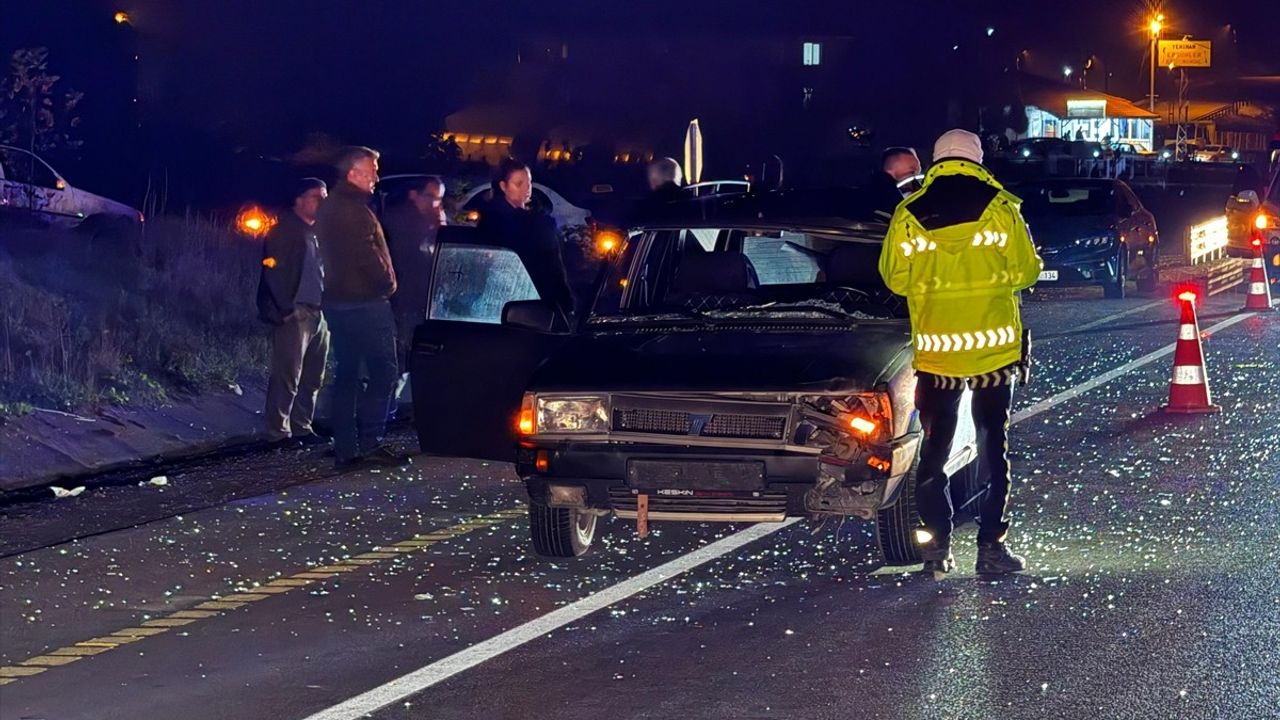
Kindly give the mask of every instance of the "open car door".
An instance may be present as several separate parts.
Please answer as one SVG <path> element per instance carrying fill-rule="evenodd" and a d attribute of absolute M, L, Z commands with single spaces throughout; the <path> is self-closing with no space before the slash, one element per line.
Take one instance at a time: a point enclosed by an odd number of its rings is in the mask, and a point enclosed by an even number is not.
<path fill-rule="evenodd" d="M 471 227 L 445 227 L 439 231 L 433 276 L 423 323 L 415 331 L 409 359 L 415 424 L 423 453 L 504 461 L 516 459 L 516 423 L 523 393 L 534 370 L 569 338 L 569 327 L 563 314 L 540 302 L 536 288 L 518 254 Z M 533 312 L 524 314 L 525 322 L 504 322 L 504 311 L 519 307 Z M 545 318 L 545 323 L 528 322 L 529 318 Z"/>

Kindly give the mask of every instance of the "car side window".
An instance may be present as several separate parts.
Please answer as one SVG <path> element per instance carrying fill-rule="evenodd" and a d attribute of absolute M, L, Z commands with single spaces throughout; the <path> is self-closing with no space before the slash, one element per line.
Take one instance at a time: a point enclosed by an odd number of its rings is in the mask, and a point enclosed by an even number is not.
<path fill-rule="evenodd" d="M 515 251 L 505 248 L 452 244 L 441 244 L 438 250 L 427 314 L 427 319 L 493 324 L 501 323 L 503 309 L 508 302 L 540 299 L 526 268 Z"/>
<path fill-rule="evenodd" d="M 756 271 L 760 285 L 807 284 L 816 282 L 821 271 L 820 254 L 806 247 L 807 237 L 803 234 L 782 233 L 780 237 L 747 236 L 743 241 L 742 251 Z"/>

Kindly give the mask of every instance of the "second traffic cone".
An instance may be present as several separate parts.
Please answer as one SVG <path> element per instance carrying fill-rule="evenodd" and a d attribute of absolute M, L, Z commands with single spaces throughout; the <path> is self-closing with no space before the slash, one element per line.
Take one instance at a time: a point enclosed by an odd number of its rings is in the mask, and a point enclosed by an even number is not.
<path fill-rule="evenodd" d="M 1174 352 L 1173 376 L 1170 384 L 1169 401 L 1161 410 L 1171 413 L 1214 413 L 1222 411 L 1219 406 L 1212 404 L 1195 307 L 1196 297 L 1194 292 L 1182 292 L 1178 297 L 1181 303 L 1181 315 L 1178 338 Z"/>
<path fill-rule="evenodd" d="M 1254 249 L 1254 258 L 1249 272 L 1248 291 L 1243 311 L 1270 310 L 1274 309 L 1265 267 L 1262 238 L 1259 234 L 1250 241 Z"/>

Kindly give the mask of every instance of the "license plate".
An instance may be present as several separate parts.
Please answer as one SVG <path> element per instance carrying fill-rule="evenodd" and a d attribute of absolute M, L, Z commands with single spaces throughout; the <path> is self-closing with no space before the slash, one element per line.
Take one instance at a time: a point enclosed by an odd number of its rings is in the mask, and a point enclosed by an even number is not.
<path fill-rule="evenodd" d="M 643 490 L 680 489 L 697 490 L 752 491 L 764 489 L 764 463 L 688 461 L 660 461 L 636 460 L 628 463 L 628 483 L 630 487 Z"/>
<path fill-rule="evenodd" d="M 1040 272 L 1038 279 L 1040 281 L 1057 281 L 1059 277 L 1059 272 L 1056 270 L 1045 270 Z"/>

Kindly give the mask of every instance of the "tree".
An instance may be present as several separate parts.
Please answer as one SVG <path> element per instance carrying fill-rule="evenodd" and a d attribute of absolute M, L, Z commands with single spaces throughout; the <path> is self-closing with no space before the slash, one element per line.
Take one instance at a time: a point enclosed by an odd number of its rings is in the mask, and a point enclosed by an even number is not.
<path fill-rule="evenodd" d="M 49 72 L 47 48 L 23 48 L 12 52 L 9 74 L 0 78 L 0 143 L 29 148 L 36 152 L 45 152 L 57 149 L 75 150 L 83 143 L 75 137 L 80 121 L 77 109 L 83 97 L 83 92 L 57 87 L 62 77 Z"/>

